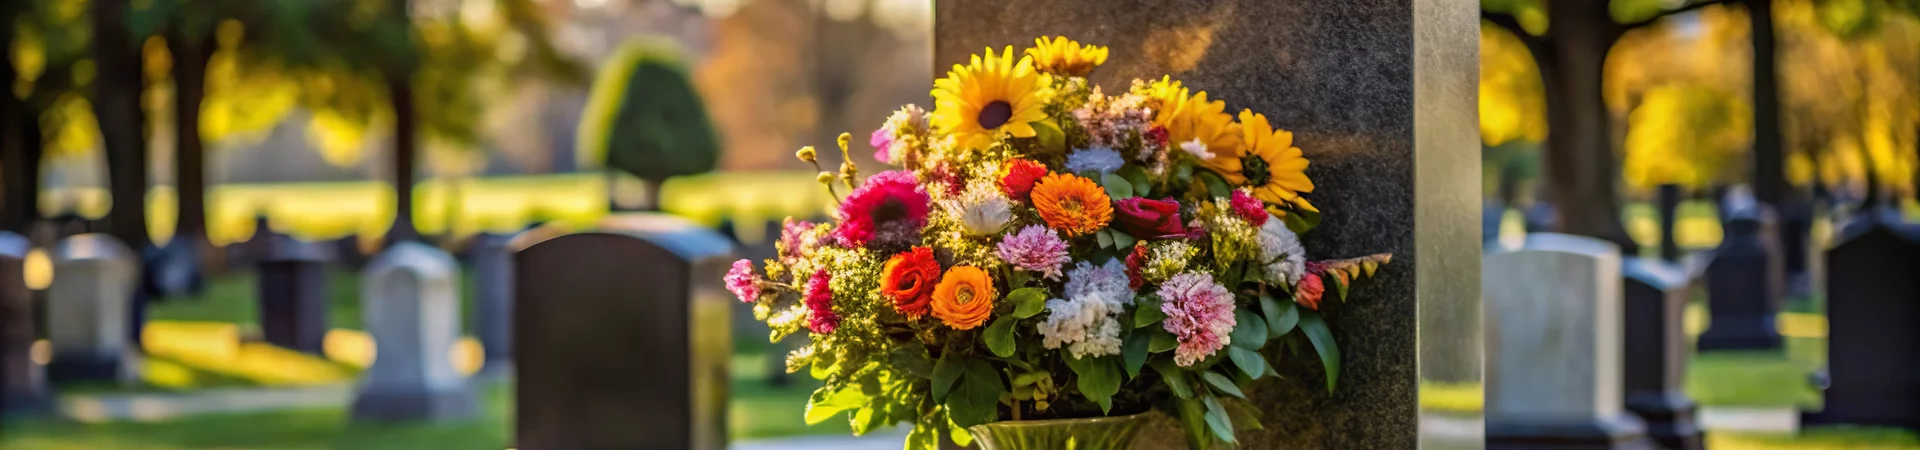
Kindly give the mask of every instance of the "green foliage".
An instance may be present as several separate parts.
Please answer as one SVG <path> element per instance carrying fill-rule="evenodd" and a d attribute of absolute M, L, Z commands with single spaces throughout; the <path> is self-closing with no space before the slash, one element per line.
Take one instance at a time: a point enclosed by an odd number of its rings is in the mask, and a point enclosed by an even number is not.
<path fill-rule="evenodd" d="M 1323 367 L 1326 372 L 1327 387 L 1330 393 L 1335 387 L 1340 370 L 1341 355 L 1328 326 L 1320 317 L 1318 313 L 1310 312 L 1301 314 L 1299 327 L 1307 337 L 1321 360 Z"/>
<path fill-rule="evenodd" d="M 598 162 L 646 180 L 662 180 L 669 177 L 695 174 L 713 170 L 718 163 L 720 144 L 702 101 L 687 73 L 685 58 L 670 42 L 657 39 L 642 38 L 629 41 L 605 64 L 596 81 L 580 125 L 579 156 L 585 161 Z"/>

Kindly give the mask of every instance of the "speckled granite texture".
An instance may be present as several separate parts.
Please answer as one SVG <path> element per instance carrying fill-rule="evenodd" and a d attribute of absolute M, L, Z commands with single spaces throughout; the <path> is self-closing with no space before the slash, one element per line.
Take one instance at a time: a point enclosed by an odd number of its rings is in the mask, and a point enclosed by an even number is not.
<path fill-rule="evenodd" d="M 1318 188 L 1310 197 L 1325 212 L 1323 226 L 1306 236 L 1306 245 L 1319 259 L 1394 252 L 1394 262 L 1353 293 L 1352 301 L 1324 306 L 1346 360 L 1337 393 L 1327 394 L 1321 371 L 1303 357 L 1279 363 L 1287 378 L 1263 382 L 1253 395 L 1264 414 L 1264 430 L 1240 430 L 1245 448 L 1403 449 L 1453 447 L 1423 436 L 1419 397 L 1422 381 L 1477 387 L 1480 380 L 1479 238 L 1480 180 L 1477 153 L 1477 3 L 1465 0 L 1177 0 L 1153 1 L 946 0 L 935 3 L 936 75 L 989 46 L 1029 46 L 1035 36 L 1058 35 L 1112 47 L 1112 58 L 1092 76 L 1102 86 L 1122 88 L 1132 79 L 1172 75 L 1227 102 L 1231 113 L 1247 107 L 1267 115 L 1276 126 L 1292 130 L 1312 163 L 1308 171 Z M 1185 443 L 1164 429 L 1145 437 L 1142 448 L 1179 448 Z M 1470 435 L 1461 447 L 1478 447 Z"/>

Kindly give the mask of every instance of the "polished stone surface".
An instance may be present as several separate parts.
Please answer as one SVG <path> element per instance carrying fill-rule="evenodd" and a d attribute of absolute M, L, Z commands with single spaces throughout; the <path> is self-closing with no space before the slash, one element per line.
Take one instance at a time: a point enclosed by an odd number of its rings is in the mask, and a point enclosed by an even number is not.
<path fill-rule="evenodd" d="M 1705 446 L 1696 415 L 1698 405 L 1684 390 L 1684 375 L 1688 354 L 1682 316 L 1692 288 L 1687 272 L 1677 264 L 1653 258 L 1630 257 L 1623 260 L 1621 269 L 1625 298 L 1625 406 L 1647 422 L 1648 434 L 1667 449 L 1698 450 Z"/>
<path fill-rule="evenodd" d="M 129 325 L 140 264 L 134 254 L 117 240 L 106 234 L 90 233 L 64 238 L 50 251 L 55 276 L 48 290 L 48 336 L 53 353 L 47 369 L 50 379 L 56 382 L 79 381 L 109 381 L 129 383 L 137 379 L 138 372 Z"/>
<path fill-rule="evenodd" d="M 1842 424 L 1920 428 L 1920 367 L 1920 334 L 1913 325 L 1920 322 L 1920 266 L 1920 230 L 1911 225 L 1887 222 L 1873 216 L 1868 216 L 1846 227 L 1839 241 L 1827 254 L 1827 312 L 1830 323 L 1827 347 L 1831 385 L 1823 392 L 1823 409 L 1801 417 L 1807 424 Z"/>
<path fill-rule="evenodd" d="M 981 0 L 939 3 L 935 9 L 935 67 L 940 74 L 986 47 L 1031 46 L 1034 37 L 1060 35 L 1112 48 L 1111 58 L 1091 78 L 1110 89 L 1122 89 L 1132 79 L 1172 76 L 1227 103 L 1230 112 L 1249 107 L 1296 134 L 1296 142 L 1312 161 L 1308 171 L 1318 189 L 1308 197 L 1325 212 L 1323 225 L 1304 237 L 1313 257 L 1334 258 L 1392 251 L 1395 260 L 1374 279 L 1360 284 L 1349 302 L 1324 305 L 1345 359 L 1338 389 L 1329 395 L 1317 366 L 1282 364 L 1288 378 L 1260 385 L 1254 399 L 1267 417 L 1264 430 L 1241 430 L 1241 438 L 1254 448 L 1402 448 L 1447 445 L 1439 438 L 1421 439 L 1421 386 L 1446 385 L 1477 389 L 1480 373 L 1479 235 L 1480 191 L 1477 126 L 1478 3 L 1462 0 L 1255 1 L 1251 0 L 1126 2 Z M 1464 447 L 1477 447 L 1477 439 L 1471 435 L 1461 439 Z"/>
<path fill-rule="evenodd" d="M 726 444 L 730 341 L 729 310 L 743 307 L 724 290 L 722 280 L 732 261 L 732 244 L 722 235 L 677 218 L 660 214 L 621 215 L 603 222 L 597 231 L 564 235 L 541 240 L 528 234 L 514 257 L 514 283 L 515 437 L 517 448 L 527 450 L 623 448 L 722 449 Z"/>
<path fill-rule="evenodd" d="M 474 331 L 483 348 L 485 359 L 481 373 L 488 376 L 501 375 L 512 368 L 511 352 L 513 269 L 511 246 L 513 235 L 484 233 L 477 237 L 470 250 L 475 289 Z"/>
<path fill-rule="evenodd" d="M 1728 219 L 1724 226 L 1724 238 L 1706 272 L 1711 317 L 1708 327 L 1697 340 L 1697 348 L 1701 351 L 1730 350 L 1784 350 L 1783 339 L 1776 327 L 1777 312 L 1781 311 L 1785 286 L 1784 263 L 1780 249 L 1777 216 L 1770 207 L 1753 202 L 1735 194 L 1727 203 Z"/>
<path fill-rule="evenodd" d="M 451 352 L 461 333 L 459 269 L 452 256 L 436 248 L 416 242 L 401 242 L 380 253 L 364 271 L 362 293 L 367 331 L 377 345 L 376 359 L 364 374 L 352 408 L 354 420 L 453 420 L 470 418 L 478 411 L 474 390 L 452 365 Z"/>

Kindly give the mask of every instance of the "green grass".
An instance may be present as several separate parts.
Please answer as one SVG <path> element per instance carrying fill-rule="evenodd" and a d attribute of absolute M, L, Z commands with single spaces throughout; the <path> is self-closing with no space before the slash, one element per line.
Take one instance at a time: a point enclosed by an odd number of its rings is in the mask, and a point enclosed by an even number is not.
<path fill-rule="evenodd" d="M 201 295 L 173 299 L 151 305 L 148 320 L 194 322 L 225 322 L 239 324 L 244 328 L 258 328 L 259 305 L 255 293 L 257 288 L 255 274 L 250 270 L 241 270 L 209 281 L 207 288 Z M 330 328 L 362 330 L 364 317 L 360 304 L 361 274 L 357 271 L 342 266 L 331 266 L 326 271 L 326 292 L 328 300 L 328 324 Z M 474 330 L 474 301 L 476 282 L 471 272 L 463 269 L 461 276 L 461 293 L 464 329 Z"/>
<path fill-rule="evenodd" d="M 1803 430 L 1798 435 L 1786 434 L 1731 433 L 1710 432 L 1707 436 L 1707 447 L 1711 449 L 1768 450 L 1903 450 L 1920 449 L 1920 435 L 1910 431 L 1894 429 L 1854 427 L 1820 427 Z"/>
<path fill-rule="evenodd" d="M 1748 351 L 1725 351 L 1696 354 L 1690 362 L 1686 375 L 1686 390 L 1699 404 L 1709 406 L 1771 407 L 1819 408 L 1821 401 L 1819 394 L 1809 383 L 1809 376 L 1826 361 L 1826 340 L 1822 338 L 1788 338 L 1786 352 Z"/>

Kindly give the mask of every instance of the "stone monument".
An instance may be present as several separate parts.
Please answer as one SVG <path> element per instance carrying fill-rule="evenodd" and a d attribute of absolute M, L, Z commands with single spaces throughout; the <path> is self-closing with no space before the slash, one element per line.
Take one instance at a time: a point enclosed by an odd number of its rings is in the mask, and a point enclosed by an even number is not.
<path fill-rule="evenodd" d="M 1910 225 L 1889 222 L 1877 214 L 1866 214 L 1844 228 L 1839 243 L 1827 252 L 1827 312 L 1830 323 L 1827 345 L 1829 385 L 1823 393 L 1823 410 L 1802 414 L 1802 424 L 1843 424 L 1920 429 L 1920 350 L 1920 333 L 1914 330 L 1920 319 L 1920 264 L 1920 230 Z"/>
<path fill-rule="evenodd" d="M 511 346 L 513 271 L 512 252 L 510 244 L 514 237 L 505 234 L 483 233 L 476 238 L 471 247 L 471 256 L 476 293 L 474 317 L 475 332 L 486 356 L 481 370 L 482 376 L 491 377 L 503 375 L 512 369 Z"/>
<path fill-rule="evenodd" d="M 1776 316 L 1780 309 L 1785 285 L 1784 265 L 1780 255 L 1775 216 L 1770 207 L 1748 201 L 1740 201 L 1733 195 L 1726 208 L 1728 216 L 1724 226 L 1724 237 L 1706 271 L 1711 319 L 1706 331 L 1698 338 L 1697 346 L 1700 351 L 1762 349 L 1783 350 L 1782 338 L 1776 327 Z"/>
<path fill-rule="evenodd" d="M 394 245 L 375 257 L 365 270 L 362 289 L 364 321 L 376 347 L 375 361 L 364 374 L 352 405 L 352 417 L 357 421 L 446 420 L 469 418 L 477 412 L 475 394 L 465 379 L 452 365 L 451 352 L 461 333 L 458 265 L 446 252 L 419 242 L 405 241 Z"/>
<path fill-rule="evenodd" d="M 330 249 L 323 244 L 305 241 L 281 233 L 274 233 L 257 242 L 252 250 L 258 252 L 253 259 L 257 274 L 256 284 L 261 328 L 267 342 L 274 345 L 314 355 L 324 354 L 324 337 L 329 330 L 326 263 L 330 260 Z"/>
<path fill-rule="evenodd" d="M 1688 353 L 1683 317 L 1691 282 L 1687 272 L 1676 264 L 1659 259 L 1633 257 L 1623 259 L 1622 271 L 1625 296 L 1625 335 L 1624 384 L 1625 406 L 1646 422 L 1649 435 L 1664 448 L 1684 450 L 1700 450 L 1704 446 L 1702 433 L 1697 420 L 1697 405 L 1684 390 L 1684 376 Z"/>
<path fill-rule="evenodd" d="M 515 255 L 514 333 L 516 446 L 525 450 L 619 448 L 721 449 L 727 446 L 728 365 L 731 346 L 728 310 L 742 307 L 723 289 L 722 278 L 732 262 L 731 243 L 720 234 L 671 216 L 640 214 L 610 218 L 598 231 L 565 235 L 530 243 Z"/>
<path fill-rule="evenodd" d="M 48 290 L 48 326 L 53 355 L 47 367 L 48 376 L 55 382 L 82 381 L 109 381 L 129 383 L 137 379 L 138 370 L 129 327 L 133 299 L 139 276 L 138 262 L 132 252 L 111 236 L 97 232 L 72 236 L 59 241 L 50 253 L 55 276 Z"/>

